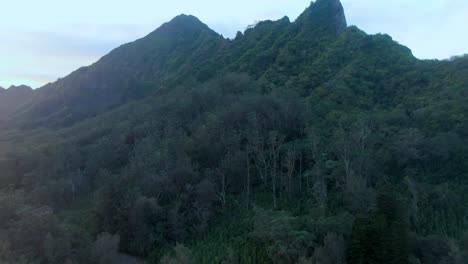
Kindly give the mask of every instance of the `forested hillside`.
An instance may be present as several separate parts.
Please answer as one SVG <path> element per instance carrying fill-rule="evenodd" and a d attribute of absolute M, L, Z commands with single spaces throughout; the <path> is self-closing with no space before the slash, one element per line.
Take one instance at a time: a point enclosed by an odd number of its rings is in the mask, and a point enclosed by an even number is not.
<path fill-rule="evenodd" d="M 123 253 L 149 263 L 299 263 L 362 264 L 366 263 L 459 264 L 468 263 L 468 108 L 468 56 L 443 61 L 415 59 L 409 49 L 397 43 L 388 35 L 369 35 L 354 26 L 347 26 L 340 0 L 318 0 L 293 22 L 286 17 L 277 21 L 260 22 L 231 40 L 217 34 L 193 16 L 180 15 L 144 38 L 117 48 L 92 66 L 80 69 L 66 77 L 32 92 L 31 99 L 6 111 L 5 125 L 0 134 L 0 263 L 115 263 Z M 0 103 L 7 92 L 0 88 Z"/>

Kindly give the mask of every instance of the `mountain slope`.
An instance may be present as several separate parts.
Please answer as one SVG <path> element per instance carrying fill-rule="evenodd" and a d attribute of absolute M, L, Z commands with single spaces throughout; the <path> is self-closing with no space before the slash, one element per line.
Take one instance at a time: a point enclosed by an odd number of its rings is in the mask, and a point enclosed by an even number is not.
<path fill-rule="evenodd" d="M 13 116 L 24 125 L 22 131 L 0 135 L 0 228 L 1 246 L 0 263 L 105 263 L 114 261 L 118 251 L 144 259 L 149 263 L 396 263 L 443 263 L 466 264 L 468 257 L 468 144 L 468 56 L 445 61 L 417 60 L 407 47 L 397 44 L 388 34 L 369 35 L 355 27 L 348 27 L 340 2 L 336 0 L 320 0 L 313 4 L 293 23 L 287 18 L 261 22 L 228 41 L 210 30 L 193 16 L 180 16 L 144 38 L 116 49 L 95 64 L 34 92 L 35 100 Z"/>
<path fill-rule="evenodd" d="M 98 114 L 129 100 L 143 97 L 175 81 L 174 77 L 183 75 L 187 78 L 196 78 L 197 70 L 197 65 L 202 65 L 204 61 L 199 54 L 209 57 L 223 46 L 225 40 L 194 17 L 182 15 L 173 19 L 145 37 L 132 43 L 123 45 L 110 53 L 91 66 L 79 69 L 68 76 L 35 91 L 35 96 L 33 102 L 23 109 L 19 116 L 21 120 L 34 126 L 61 126 L 74 123 L 78 120 Z"/>
<path fill-rule="evenodd" d="M 183 83 L 204 81 L 215 76 L 216 72 L 221 72 L 226 70 L 246 72 L 258 77 L 274 66 L 279 57 L 301 56 L 313 49 L 322 48 L 316 43 L 326 37 L 332 40 L 346 29 L 346 19 L 340 2 L 326 0 L 314 3 L 292 24 L 287 18 L 274 22 L 263 22 L 245 32 L 245 36 L 239 37 L 232 41 L 223 38 L 192 16 L 182 15 L 165 24 L 144 38 L 122 46 L 116 49 L 91 66 L 80 69 L 66 77 L 37 90 L 33 102 L 22 110 L 17 117 L 25 126 L 59 126 L 68 125 L 87 117 L 93 116 L 132 99 L 144 97 L 161 88 L 170 88 Z M 294 50 L 294 45 L 307 46 L 307 51 Z M 308 64 L 310 61 L 303 61 L 299 65 Z M 291 67 L 286 63 L 283 67 Z M 250 46 L 255 41 L 255 46 Z"/>
<path fill-rule="evenodd" d="M 146 97 L 161 89 L 170 89 L 183 84 L 203 82 L 225 72 L 244 72 L 257 79 L 261 80 L 267 90 L 277 87 L 290 86 L 304 94 L 310 94 L 315 88 L 330 85 L 331 79 L 354 75 L 348 69 L 360 64 L 368 68 L 369 76 L 361 76 L 368 85 L 368 89 L 380 100 L 390 100 L 399 93 L 397 80 L 389 84 L 387 76 L 400 76 L 402 80 L 407 72 L 418 71 L 419 62 L 412 55 L 410 50 L 393 42 L 390 37 L 383 35 L 369 36 L 355 27 L 348 28 L 342 5 L 339 0 L 320 0 L 310 5 L 292 24 L 287 17 L 277 21 L 261 22 L 237 36 L 234 40 L 228 40 L 223 38 L 193 16 L 180 15 L 140 40 L 123 45 L 90 66 L 79 69 L 68 76 L 35 91 L 33 101 L 25 106 L 6 111 L 10 115 L 14 113 L 13 120 L 25 127 L 51 126 L 62 127 L 101 113 L 132 100 Z M 383 55 L 383 50 L 389 50 L 388 55 Z"/>

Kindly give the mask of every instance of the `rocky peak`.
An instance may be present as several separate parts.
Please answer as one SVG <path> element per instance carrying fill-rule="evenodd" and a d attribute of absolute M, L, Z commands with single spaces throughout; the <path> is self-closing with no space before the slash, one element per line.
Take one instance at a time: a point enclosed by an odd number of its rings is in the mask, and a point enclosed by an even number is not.
<path fill-rule="evenodd" d="M 11 86 L 6 90 L 9 92 L 16 92 L 14 93 L 21 92 L 31 92 L 34 90 L 29 86 L 25 85 L 21 85 L 17 86 L 13 85 Z"/>
<path fill-rule="evenodd" d="M 162 25 L 160 28 L 153 32 L 154 33 L 160 31 L 183 32 L 198 32 L 202 31 L 211 30 L 210 29 L 207 25 L 200 21 L 197 17 L 190 15 L 181 14 L 181 15 L 175 17 L 170 21 Z"/>
<path fill-rule="evenodd" d="M 340 0 L 317 0 L 316 2 L 312 2 L 310 6 L 300 15 L 296 22 L 308 30 L 318 31 L 322 31 L 322 33 L 331 33 L 337 35 L 341 33 L 347 28 L 347 24 L 345 15 L 343 7 Z"/>

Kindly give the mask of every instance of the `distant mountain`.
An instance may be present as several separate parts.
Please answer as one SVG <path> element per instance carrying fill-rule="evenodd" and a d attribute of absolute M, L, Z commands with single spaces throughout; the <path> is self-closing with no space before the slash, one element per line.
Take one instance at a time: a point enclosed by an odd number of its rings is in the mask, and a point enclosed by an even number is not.
<path fill-rule="evenodd" d="M 348 77 L 353 75 L 352 65 L 362 65 L 373 76 L 362 76 L 362 81 L 373 86 L 368 88 L 372 90 L 379 89 L 375 96 L 386 95 L 377 100 L 386 100 L 400 92 L 398 82 L 403 82 L 409 72 L 421 70 L 417 67 L 422 63 L 429 65 L 438 62 L 423 62 L 414 58 L 409 49 L 396 43 L 388 35 L 368 35 L 354 27 L 348 27 L 342 5 L 339 0 L 319 0 L 313 3 L 293 22 L 286 17 L 277 21 L 263 21 L 248 29 L 243 33 L 239 32 L 234 40 L 225 39 L 195 17 L 187 15 L 180 15 L 143 38 L 117 48 L 89 67 L 83 67 L 66 77 L 36 90 L 32 101 L 18 109 L 17 107 L 7 112 L 14 112 L 16 121 L 26 127 L 49 126 L 66 126 L 124 104 L 129 101 L 146 97 L 158 91 L 170 89 L 180 85 L 200 83 L 227 72 L 243 72 L 262 82 L 267 90 L 276 87 L 291 85 L 305 94 L 313 92 L 313 87 L 328 86 L 349 81 Z M 396 77 L 393 81 L 388 81 L 388 76 Z"/>
<path fill-rule="evenodd" d="M 7 90 L 0 86 L 0 119 L 4 119 L 20 110 L 21 108 L 30 103 L 33 97 L 34 93 L 32 88 L 28 86 L 24 85 L 18 86 L 10 86 Z"/>
<path fill-rule="evenodd" d="M 91 66 L 82 68 L 59 80 L 36 90 L 32 102 L 17 112 L 17 119 L 30 126 L 59 126 L 68 125 L 84 118 L 90 117 L 131 100 L 144 97 L 161 89 L 174 87 L 183 83 L 198 82 L 204 81 L 225 70 L 238 71 L 245 71 L 258 77 L 263 74 L 274 70 L 286 52 L 296 52 L 287 41 L 304 41 L 315 35 L 328 36 L 333 39 L 347 28 L 342 6 L 339 1 L 322 0 L 310 6 L 293 24 L 286 18 L 275 22 L 271 21 L 262 22 L 232 41 L 224 38 L 209 28 L 193 16 L 181 15 L 173 19 L 145 37 L 134 42 L 123 45 L 110 53 Z"/>
<path fill-rule="evenodd" d="M 30 86 L 24 85 L 14 86 L 16 85 L 11 85 L 8 89 L 4 89 L 10 91 L 12 93 L 18 94 L 19 93 L 29 93 L 33 91 L 33 90 Z"/>
<path fill-rule="evenodd" d="M 205 63 L 205 59 L 199 54 L 207 54 L 203 57 L 208 58 L 222 47 L 226 41 L 219 35 L 210 29 L 193 16 L 180 15 L 140 40 L 119 47 L 89 67 L 83 67 L 64 78 L 38 89 L 35 93 L 34 100 L 21 113 L 23 120 L 33 120 L 38 124 L 52 123 L 67 124 L 94 115 L 131 99 L 139 98 L 151 93 L 155 90 L 168 85 L 177 78 L 173 76 L 184 76 L 188 78 L 197 74 L 197 70 Z"/>

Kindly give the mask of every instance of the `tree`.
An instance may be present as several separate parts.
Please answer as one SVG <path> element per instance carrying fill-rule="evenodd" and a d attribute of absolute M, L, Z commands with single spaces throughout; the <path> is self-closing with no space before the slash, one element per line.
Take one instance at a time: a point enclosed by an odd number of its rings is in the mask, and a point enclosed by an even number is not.
<path fill-rule="evenodd" d="M 342 162 L 345 176 L 341 181 L 342 186 L 345 193 L 345 201 L 352 211 L 362 212 L 371 205 L 373 191 L 369 186 L 369 181 L 364 172 L 367 164 L 368 148 L 368 141 L 371 131 L 368 121 L 360 119 L 346 128 L 341 124 L 335 135 L 335 146 L 336 154 Z"/>
<path fill-rule="evenodd" d="M 268 143 L 263 134 L 265 132 L 260 130 L 256 125 L 252 125 L 252 131 L 248 138 L 248 142 L 250 145 L 254 155 L 254 161 L 257 171 L 266 187 L 268 183 L 268 175 L 269 169 L 271 165 L 271 155 L 269 155 Z M 250 118 L 250 123 L 257 124 L 258 118 L 255 116 Z"/>
<path fill-rule="evenodd" d="M 208 179 L 204 179 L 199 183 L 195 187 L 195 201 L 193 206 L 194 208 L 196 217 L 198 221 L 197 229 L 200 234 L 204 232 L 208 227 L 208 222 L 213 214 L 214 212 L 214 203 L 216 200 L 217 195 L 216 194 L 216 188 L 214 183 Z"/>
<path fill-rule="evenodd" d="M 308 127 L 307 132 L 307 138 L 309 142 L 311 152 L 314 163 L 314 174 L 316 181 L 321 183 L 321 185 L 324 181 L 323 176 L 321 172 L 322 168 L 322 159 L 321 138 L 316 128 L 312 127 Z M 306 191 L 310 191 L 310 180 L 308 176 L 307 179 L 307 186 L 308 190 Z"/>
<path fill-rule="evenodd" d="M 277 206 L 277 168 L 278 164 L 279 152 L 283 143 L 284 139 L 284 136 L 279 134 L 277 131 L 273 131 L 269 133 L 270 143 L 270 151 L 269 153 L 272 164 L 271 168 L 272 182 L 273 207 L 276 208 Z"/>
<path fill-rule="evenodd" d="M 313 246 L 314 236 L 303 228 L 298 218 L 293 216 L 289 212 L 281 211 L 266 210 L 257 207 L 253 209 L 255 213 L 254 220 L 254 226 L 252 231 L 249 235 L 258 246 L 262 248 L 265 248 L 270 258 L 276 263 L 294 263 L 309 250 Z"/>
<path fill-rule="evenodd" d="M 45 238 L 43 245 L 44 249 L 44 254 L 47 261 L 47 263 L 55 264 L 64 263 L 66 259 L 70 256 L 71 250 L 71 246 L 67 240 L 54 238 L 49 232 Z"/>
<path fill-rule="evenodd" d="M 160 248 L 164 246 L 166 242 L 164 237 L 166 220 L 165 213 L 155 198 L 149 198 L 141 196 L 136 199 L 135 203 L 129 213 L 128 219 L 130 243 L 130 252 L 139 256 L 147 256 L 155 248 Z"/>
<path fill-rule="evenodd" d="M 246 172 L 246 182 L 245 186 L 246 194 L 246 206 L 248 210 L 250 208 L 251 198 L 251 187 L 252 182 L 251 175 L 251 150 L 249 146 L 247 146 L 247 150 L 245 152 Z"/>
<path fill-rule="evenodd" d="M 317 247 L 315 250 L 310 263 L 319 264 L 346 264 L 346 245 L 343 236 L 332 233 L 328 233 L 325 237 L 323 246 Z"/>
<path fill-rule="evenodd" d="M 346 130 L 341 125 L 336 133 L 335 138 L 335 144 L 337 155 L 342 162 L 345 173 L 343 183 L 346 183 L 351 178 L 353 173 L 352 162 L 353 148 L 353 144 L 350 139 L 350 132 Z"/>
<path fill-rule="evenodd" d="M 92 258 L 95 263 L 100 264 L 111 264 L 115 262 L 116 255 L 118 251 L 120 239 L 118 235 L 112 235 L 108 233 L 102 233 L 97 236 L 95 241 L 92 246 Z"/>
<path fill-rule="evenodd" d="M 191 264 L 195 263 L 194 258 L 190 249 L 186 247 L 182 244 L 177 244 L 174 248 L 172 253 L 167 255 L 166 255 L 161 259 L 160 264 Z"/>
<path fill-rule="evenodd" d="M 405 209 L 397 198 L 395 192 L 387 186 L 378 192 L 376 211 L 371 214 L 365 215 L 361 215 L 356 218 L 353 228 L 349 257 L 350 264 L 357 263 L 384 263 L 399 264 L 407 263 L 409 255 L 408 252 L 408 227 Z"/>
<path fill-rule="evenodd" d="M 289 145 L 291 146 L 286 147 L 286 152 L 284 156 L 283 165 L 286 169 L 287 183 L 287 190 L 289 198 L 291 198 L 291 196 L 294 190 L 293 189 L 293 177 L 295 173 L 296 169 L 296 163 L 298 155 L 294 145 Z"/>

